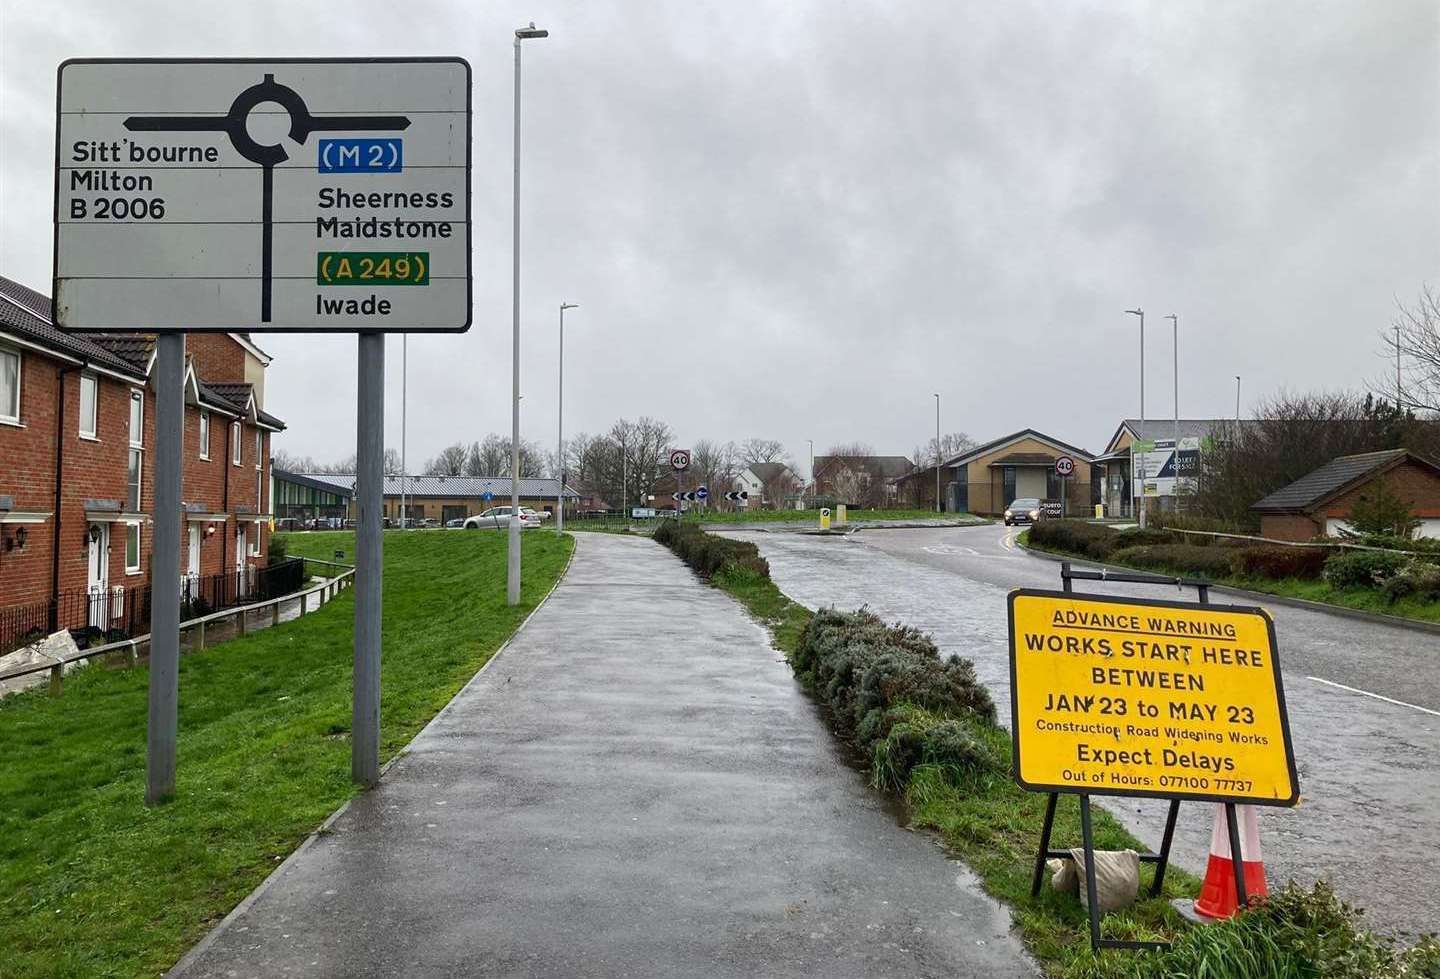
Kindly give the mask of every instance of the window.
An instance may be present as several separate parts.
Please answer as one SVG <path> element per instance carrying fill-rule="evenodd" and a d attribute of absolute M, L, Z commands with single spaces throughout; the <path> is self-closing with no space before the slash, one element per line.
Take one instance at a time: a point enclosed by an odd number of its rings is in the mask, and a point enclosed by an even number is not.
<path fill-rule="evenodd" d="M 264 511 L 263 490 L 263 472 L 257 467 L 255 478 L 256 478 L 256 503 L 257 511 Z"/>
<path fill-rule="evenodd" d="M 20 354 L 16 351 L 0 348 L 0 420 L 18 424 L 20 404 L 19 392 L 20 378 Z"/>
<path fill-rule="evenodd" d="M 258 429 L 255 433 L 255 440 L 254 465 L 257 470 L 262 469 L 262 434 Z"/>
<path fill-rule="evenodd" d="M 1012 466 L 1004 466 L 1002 470 L 1002 493 L 1003 499 L 999 501 L 1001 506 L 1008 506 L 1016 497 L 1016 469 Z"/>
<path fill-rule="evenodd" d="M 94 374 L 82 373 L 80 377 L 80 401 L 79 436 L 94 439 L 97 433 L 98 379 Z"/>
<path fill-rule="evenodd" d="M 143 392 L 133 388 L 130 395 L 129 432 L 129 447 L 127 465 L 127 511 L 132 512 L 140 512 L 142 505 L 143 435 Z"/>
<path fill-rule="evenodd" d="M 248 539 L 247 546 L 249 556 L 255 557 L 260 555 L 262 525 L 262 521 L 255 521 L 252 532 Z"/>
<path fill-rule="evenodd" d="M 128 523 L 126 527 L 125 560 L 125 569 L 127 574 L 136 574 L 140 572 L 141 537 L 141 525 L 137 523 Z"/>
<path fill-rule="evenodd" d="M 232 464 L 235 466 L 241 466 L 242 447 L 241 443 L 242 431 L 242 427 L 240 421 L 234 421 L 231 426 Z"/>
<path fill-rule="evenodd" d="M 208 411 L 201 410 L 199 414 L 199 458 L 207 461 L 210 457 L 209 445 L 210 441 L 210 420 Z"/>

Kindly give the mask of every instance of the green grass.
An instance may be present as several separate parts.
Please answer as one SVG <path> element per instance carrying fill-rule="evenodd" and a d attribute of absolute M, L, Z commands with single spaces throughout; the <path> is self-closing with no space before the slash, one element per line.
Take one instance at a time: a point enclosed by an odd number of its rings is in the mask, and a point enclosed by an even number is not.
<path fill-rule="evenodd" d="M 813 509 L 800 511 L 794 510 L 762 510 L 757 509 L 732 512 L 708 511 L 704 512 L 688 511 L 684 519 L 707 524 L 732 524 L 810 522 L 818 525 L 820 511 Z M 851 521 L 878 521 L 943 520 L 981 523 L 988 522 L 983 518 L 966 513 L 937 513 L 932 509 L 868 509 L 848 508 L 847 519 Z M 832 507 L 832 522 L 835 512 Z"/>
<path fill-rule="evenodd" d="M 1014 920 L 1030 950 L 1052 975 L 1080 977 L 1103 974 L 1130 953 L 1109 952 L 1094 957 L 1088 946 L 1088 919 L 1075 898 L 1058 894 L 1046 884 L 1037 898 L 1030 898 L 1030 879 L 1044 815 L 1046 795 L 1023 791 L 1009 776 L 978 776 L 960 788 L 922 769 L 916 769 L 905 795 L 913 825 L 938 830 L 948 847 L 978 874 L 987 892 L 1009 904 Z M 755 573 L 725 567 L 711 581 L 739 601 L 747 611 L 770 630 L 775 647 L 791 657 L 811 612 L 786 597 L 771 580 Z M 1146 898 L 1152 874 L 1149 864 L 1142 868 L 1142 899 L 1130 908 L 1104 917 L 1106 937 L 1171 940 L 1186 927 L 1168 904 L 1169 897 L 1197 894 L 1199 880 L 1173 866 L 1168 870 L 1163 897 Z M 1091 808 L 1097 849 L 1146 849 L 1103 808 Z M 1057 809 L 1052 846 L 1061 848 L 1080 845 L 1079 802 L 1066 795 Z M 1011 747 L 1008 732 L 992 726 L 983 732 L 992 750 L 1008 764 Z"/>
<path fill-rule="evenodd" d="M 88 667 L 68 676 L 60 699 L 31 691 L 0 702 L 0 951 L 0 977 L 154 975 L 170 966 L 355 790 L 349 779 L 353 591 L 347 590 L 317 613 L 183 658 L 180 671 L 180 737 L 176 799 L 152 810 L 143 807 L 147 670 Z M 385 537 L 384 630 L 382 678 L 382 757 L 394 756 L 481 666 L 549 590 L 567 561 L 574 541 L 551 534 L 526 534 L 521 605 L 506 606 L 504 534 L 389 534 Z M 310 533 L 289 536 L 290 554 L 329 559 L 336 548 L 354 555 L 353 533 Z"/>
<path fill-rule="evenodd" d="M 1395 617 L 1440 623 L 1440 602 L 1428 602 L 1412 596 L 1405 596 L 1392 603 L 1376 588 L 1336 588 L 1324 580 L 1255 578 L 1229 575 L 1214 579 L 1215 584 L 1284 597 L 1299 599 Z M 1096 563 L 1093 558 L 1029 544 L 1028 529 L 1016 537 L 1021 546 L 1091 564 Z M 1198 576 L 1180 569 L 1136 568 L 1140 571 L 1190 578 Z M 1102 563 L 1119 564 L 1112 561 Z"/>

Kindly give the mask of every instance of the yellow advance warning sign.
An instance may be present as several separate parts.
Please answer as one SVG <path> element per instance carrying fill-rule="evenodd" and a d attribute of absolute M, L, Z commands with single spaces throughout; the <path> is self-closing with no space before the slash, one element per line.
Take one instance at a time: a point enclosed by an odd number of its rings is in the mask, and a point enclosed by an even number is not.
<path fill-rule="evenodd" d="M 1195 799 L 1286 806 L 1296 803 L 1298 790 L 1272 619 L 1261 608 L 1113 598 L 1023 589 L 1009 594 L 1013 732 L 1016 775 L 1021 785 L 1032 790 Z"/>

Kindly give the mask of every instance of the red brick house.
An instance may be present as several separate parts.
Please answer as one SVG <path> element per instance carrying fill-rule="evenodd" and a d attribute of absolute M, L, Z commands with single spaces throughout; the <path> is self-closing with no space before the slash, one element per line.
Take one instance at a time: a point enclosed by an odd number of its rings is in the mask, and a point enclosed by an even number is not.
<path fill-rule="evenodd" d="M 1251 508 L 1259 513 L 1262 536 L 1278 540 L 1303 541 L 1322 536 L 1337 536 L 1349 527 L 1352 506 L 1383 482 L 1388 490 L 1409 504 L 1412 515 L 1420 521 L 1416 536 L 1440 538 L 1440 466 L 1403 448 L 1339 457 L 1257 502 Z"/>
<path fill-rule="evenodd" d="M 126 615 L 125 594 L 149 582 L 153 496 L 154 394 L 149 378 L 154 361 L 154 336 L 139 334 L 85 335 L 63 333 L 50 323 L 50 298 L 0 276 L 0 654 L 22 634 L 88 626 L 109 630 Z M 193 590 L 205 578 L 228 576 L 242 594 L 265 562 L 270 507 L 268 497 L 270 436 L 285 426 L 263 410 L 264 371 L 271 359 L 243 334 L 191 334 L 187 339 L 182 497 L 185 507 L 181 565 L 187 580 L 176 584 Z"/>

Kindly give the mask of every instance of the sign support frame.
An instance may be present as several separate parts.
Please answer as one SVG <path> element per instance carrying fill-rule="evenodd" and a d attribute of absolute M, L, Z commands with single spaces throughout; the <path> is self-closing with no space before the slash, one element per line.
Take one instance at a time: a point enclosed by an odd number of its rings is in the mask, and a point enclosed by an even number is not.
<path fill-rule="evenodd" d="M 178 726 L 178 676 L 180 637 L 180 561 L 185 352 L 185 333 L 161 333 L 156 338 L 155 387 L 154 505 L 151 568 L 152 591 L 150 655 L 148 685 L 146 780 L 145 805 L 154 807 L 175 796 L 176 784 Z"/>
<path fill-rule="evenodd" d="M 358 334 L 356 529 L 356 558 L 353 652 L 352 748 L 351 779 L 362 786 L 372 786 L 379 781 L 380 701 L 383 572 L 383 538 L 381 508 L 383 498 L 384 332 L 369 331 Z"/>
<path fill-rule="evenodd" d="M 1106 939 L 1101 936 L 1101 924 L 1095 868 L 1094 845 L 1089 793 L 1067 793 L 1078 795 L 1086 876 L 1086 892 L 1091 949 L 1164 950 L 1171 946 L 1166 942 Z M 1077 579 L 1196 587 L 1200 604 L 1209 604 L 1209 582 L 1135 573 L 1115 573 L 1072 569 L 1070 562 L 1061 562 L 1062 591 L 1074 594 L 1072 580 Z M 1069 850 L 1052 850 L 1050 846 L 1054 817 L 1060 791 L 1050 791 L 1048 797 L 1032 881 L 1031 896 L 1038 897 L 1042 885 L 1047 858 L 1071 858 Z M 1171 798 L 1160 851 L 1141 854 L 1139 860 L 1156 864 L 1149 896 L 1158 897 L 1163 889 L 1181 798 Z M 1249 906 L 1235 802 L 1224 802 L 1224 808 L 1238 903 L 1241 908 Z"/>

